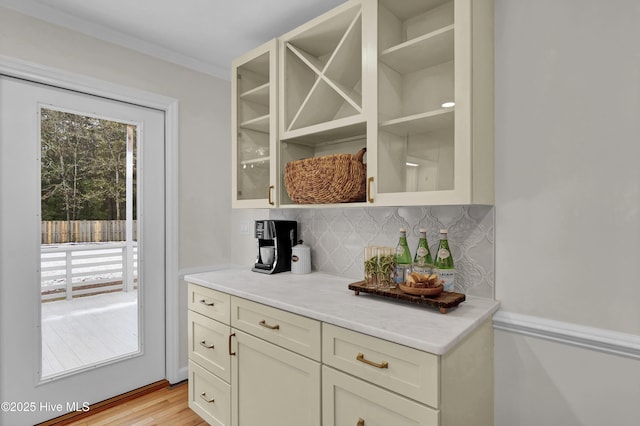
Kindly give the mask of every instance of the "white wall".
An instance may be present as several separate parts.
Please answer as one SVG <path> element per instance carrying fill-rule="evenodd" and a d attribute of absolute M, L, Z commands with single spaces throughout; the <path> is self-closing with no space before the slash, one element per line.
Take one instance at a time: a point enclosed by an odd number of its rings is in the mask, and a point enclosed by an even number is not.
<path fill-rule="evenodd" d="M 230 174 L 230 82 L 193 71 L 111 44 L 28 17 L 0 7 L 0 54 L 32 63 L 80 74 L 125 86 L 169 96 L 179 101 L 179 265 L 180 270 L 229 262 Z M 187 368 L 186 286 L 181 285 L 181 300 L 180 330 L 186 331 L 181 335 L 180 358 L 182 367 Z"/>
<path fill-rule="evenodd" d="M 496 294 L 504 311 L 521 315 L 532 324 L 542 319 L 553 320 L 551 333 L 560 330 L 559 343 L 511 330 L 496 332 L 496 425 L 640 425 L 636 402 L 640 401 L 640 301 L 640 166 L 640 4 L 635 0 L 592 1 L 576 0 L 496 0 Z M 585 327 L 589 336 L 602 336 L 598 350 L 579 348 L 563 343 Z M 624 356 L 606 355 L 603 341 L 612 333 L 626 349 Z"/>

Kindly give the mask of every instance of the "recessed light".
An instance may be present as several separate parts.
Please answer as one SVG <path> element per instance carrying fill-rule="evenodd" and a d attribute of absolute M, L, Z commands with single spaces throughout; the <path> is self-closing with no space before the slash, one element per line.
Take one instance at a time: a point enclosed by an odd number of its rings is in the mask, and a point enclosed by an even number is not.
<path fill-rule="evenodd" d="M 444 108 L 449 108 L 455 106 L 455 102 L 444 102 L 441 106 Z"/>

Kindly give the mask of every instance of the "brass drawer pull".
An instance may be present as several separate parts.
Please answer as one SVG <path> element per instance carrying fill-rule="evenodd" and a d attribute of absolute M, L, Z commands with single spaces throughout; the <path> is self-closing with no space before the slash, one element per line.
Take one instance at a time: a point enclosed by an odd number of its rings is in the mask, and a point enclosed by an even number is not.
<path fill-rule="evenodd" d="M 203 299 L 198 302 L 206 306 L 210 307 L 214 306 L 214 302 L 206 302 L 206 300 L 204 299 Z"/>
<path fill-rule="evenodd" d="M 214 345 L 213 344 L 209 345 L 207 345 L 205 340 L 204 340 L 200 342 L 200 345 L 204 347 L 205 348 L 210 349 L 214 349 Z"/>
<path fill-rule="evenodd" d="M 272 326 L 267 324 L 266 321 L 267 320 L 263 320 L 259 322 L 259 325 L 264 326 L 262 327 L 268 328 L 274 330 L 279 330 L 279 328 L 280 328 L 278 324 Z"/>
<path fill-rule="evenodd" d="M 360 417 L 357 423 L 357 426 L 365 426 L 365 420 L 361 418 Z"/>
<path fill-rule="evenodd" d="M 385 369 L 383 368 L 388 368 L 388 362 L 384 361 L 380 363 L 376 363 L 365 359 L 364 354 L 360 353 L 355 358 L 359 361 L 378 368 Z"/>
<path fill-rule="evenodd" d="M 206 401 L 208 403 L 214 403 L 215 401 L 215 399 L 214 398 L 208 399 L 206 395 L 206 392 L 202 392 L 200 395 L 202 399 Z"/>

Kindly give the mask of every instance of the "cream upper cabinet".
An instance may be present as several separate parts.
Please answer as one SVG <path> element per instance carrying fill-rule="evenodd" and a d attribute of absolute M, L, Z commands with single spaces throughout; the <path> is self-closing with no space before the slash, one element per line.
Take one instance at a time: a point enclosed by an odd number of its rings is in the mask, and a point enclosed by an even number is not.
<path fill-rule="evenodd" d="M 371 205 L 391 206 L 404 205 L 494 204 L 494 167 L 493 0 L 350 0 L 278 38 L 278 135 L 270 146 L 269 179 L 265 176 L 260 180 L 274 185 L 271 201 L 280 207 L 302 206 L 289 198 L 284 185 L 284 170 L 287 163 L 298 159 L 342 153 L 356 154 L 361 148 L 367 148 L 367 201 L 347 204 L 356 206 Z M 234 191 L 247 197 L 253 185 L 239 181 L 244 175 L 236 172 L 238 184 Z M 233 161 L 236 167 L 245 167 L 243 161 Z M 271 102 L 269 120 L 275 118 Z M 240 139 L 233 152 L 239 155 Z M 255 144 L 245 141 L 242 145 L 251 147 Z M 274 79 L 270 78 L 270 89 L 274 88 Z M 261 198 L 267 192 L 263 186 Z"/>
<path fill-rule="evenodd" d="M 233 61 L 231 78 L 232 88 L 231 110 L 232 122 L 232 207 L 261 208 L 274 207 L 277 199 L 276 183 L 277 179 L 276 143 L 277 139 L 277 41 L 273 40 Z"/>

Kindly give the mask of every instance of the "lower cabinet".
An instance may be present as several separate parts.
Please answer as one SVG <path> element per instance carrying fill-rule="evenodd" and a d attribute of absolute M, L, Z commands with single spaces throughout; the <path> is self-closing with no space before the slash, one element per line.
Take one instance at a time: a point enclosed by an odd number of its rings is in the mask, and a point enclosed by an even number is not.
<path fill-rule="evenodd" d="M 321 326 L 320 322 L 189 283 L 188 339 L 189 343 L 189 406 L 209 424 L 219 426 L 321 426 L 321 366 L 320 362 Z"/>
<path fill-rule="evenodd" d="M 384 425 L 493 426 L 493 329 L 489 319 L 444 355 L 436 355 L 328 324 L 323 324 L 322 361 L 323 365 L 323 426 L 335 426 L 350 425 L 361 426 Z"/>
<path fill-rule="evenodd" d="M 234 426 L 282 426 L 286 425 L 307 426 L 320 426 L 320 363 L 309 359 L 235 329 L 235 355 L 232 359 L 232 412 L 238 414 L 231 419 Z"/>
<path fill-rule="evenodd" d="M 212 426 L 460 426 L 464 425 L 493 426 L 493 329 L 489 318 L 444 355 L 436 355 L 226 294 L 189 283 L 189 406 Z"/>

